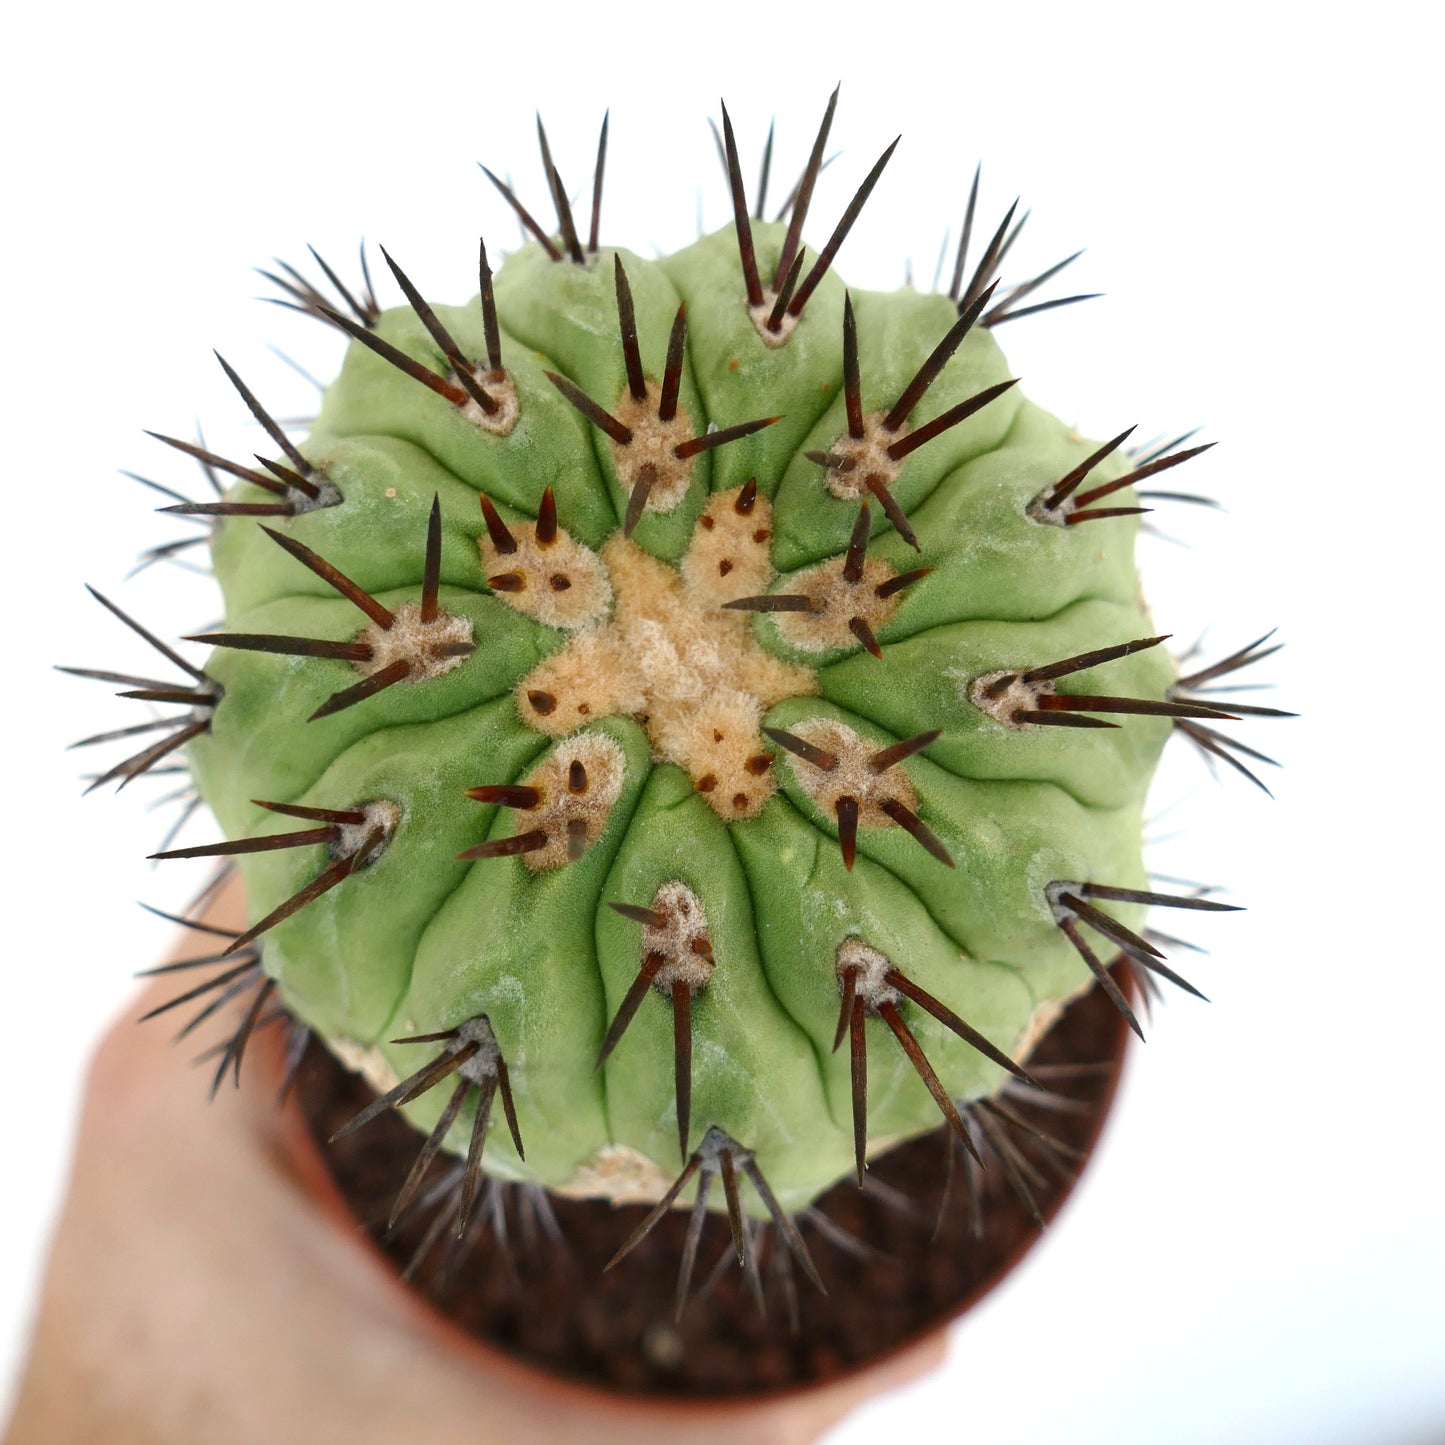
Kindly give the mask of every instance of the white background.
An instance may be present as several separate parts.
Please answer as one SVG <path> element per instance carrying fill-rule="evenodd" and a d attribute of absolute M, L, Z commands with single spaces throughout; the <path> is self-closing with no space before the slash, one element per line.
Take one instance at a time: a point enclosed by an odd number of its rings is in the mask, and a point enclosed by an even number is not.
<path fill-rule="evenodd" d="M 137 719 L 102 688 L 49 672 L 51 662 L 124 668 L 150 661 L 81 591 L 89 580 L 174 635 L 211 621 L 210 602 L 171 570 L 121 582 L 139 548 L 178 533 L 118 467 L 193 489 L 195 470 L 141 435 L 142 426 L 186 436 L 199 416 L 218 449 L 241 457 L 258 445 L 209 352 L 218 346 L 278 412 L 305 411 L 311 391 L 265 348 L 269 339 L 327 375 L 337 349 L 319 329 L 258 303 L 253 266 L 315 246 L 350 269 L 358 236 L 385 243 L 435 297 L 471 295 L 477 232 L 508 245 L 516 230 L 474 163 L 509 172 L 544 213 L 532 122 L 540 105 L 568 184 L 582 191 L 603 107 L 613 107 L 604 239 L 670 249 L 729 216 L 706 119 L 725 95 L 749 158 L 778 114 L 778 183 L 796 174 L 832 83 L 844 88 L 811 236 L 818 241 L 869 164 L 898 131 L 905 138 L 839 263 L 854 285 L 894 286 L 908 257 L 924 285 L 980 156 L 988 218 L 1020 194 L 1037 209 L 1015 252 L 1020 277 L 1086 244 L 1067 281 L 1106 298 L 998 332 L 1029 392 L 1093 435 L 1202 428 L 1220 447 L 1179 474 L 1227 504 L 1220 516 L 1175 508 L 1159 520 L 1188 546 L 1150 542 L 1143 563 L 1162 627 L 1226 650 L 1276 625 L 1288 647 L 1264 669 L 1302 718 L 1240 734 L 1287 761 L 1272 802 L 1237 778 L 1216 786 L 1191 755 L 1172 756 L 1159 796 L 1160 869 L 1230 885 L 1250 910 L 1197 933 L 1215 951 L 1190 969 L 1214 1003 L 1177 998 L 1154 1025 L 1087 1186 L 1028 1265 L 957 1332 L 948 1370 L 842 1426 L 835 1442 L 970 1437 L 993 1442 L 1412 1442 L 1445 1439 L 1445 1212 L 1438 1174 L 1441 953 L 1437 915 L 1439 710 L 1436 541 L 1441 480 L 1438 159 L 1416 6 L 1375 4 L 1345 20 L 1332 6 L 890 6 L 860 19 L 821 6 L 708 7 L 706 23 L 649 5 L 515 8 L 428 6 L 30 6 L 8 24 L 3 311 L 6 664 L 5 1011 L 0 1017 L 0 1138 L 0 1382 L 14 1371 L 63 1168 L 86 1049 L 167 935 L 133 900 L 179 903 L 189 880 L 152 874 L 141 859 L 160 830 L 142 792 L 78 798 L 85 756 L 61 752 L 65 740 Z"/>

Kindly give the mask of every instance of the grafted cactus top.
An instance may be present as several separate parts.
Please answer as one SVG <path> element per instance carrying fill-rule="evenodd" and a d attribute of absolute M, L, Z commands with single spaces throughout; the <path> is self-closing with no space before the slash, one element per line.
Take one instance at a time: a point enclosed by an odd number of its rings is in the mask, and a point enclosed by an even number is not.
<path fill-rule="evenodd" d="M 471 367 L 465 378 L 415 307 L 385 312 L 373 333 L 467 394 L 434 394 L 369 347 L 354 343 L 301 452 L 330 490 L 265 531 L 248 517 L 228 517 L 214 543 L 230 639 L 205 668 L 224 691 L 207 733 L 189 744 L 200 787 L 232 839 L 274 826 L 255 800 L 345 815 L 313 843 L 243 858 L 253 918 L 259 921 L 332 868 L 339 879 L 264 934 L 264 964 L 290 1008 L 384 1091 L 433 1056 L 405 1042 L 418 1035 L 468 1038 L 473 1075 L 507 1086 L 525 1159 L 508 1130 L 487 1138 L 484 1168 L 558 1189 L 654 1201 L 714 1129 L 746 1151 L 785 1209 L 800 1207 L 855 1167 L 857 1056 L 834 1048 L 846 1027 L 864 1039 L 868 1148 L 935 1127 L 946 1102 L 993 1094 L 1055 1014 L 1094 974 L 1059 920 L 1091 883 L 1141 890 L 1140 806 L 1169 721 L 1142 714 L 1103 723 L 1113 697 L 1164 700 L 1175 675 L 1139 599 L 1132 515 L 1071 527 L 1049 494 L 1098 449 L 1023 397 L 988 329 L 972 326 L 931 377 L 926 364 L 960 319 L 947 295 L 852 292 L 830 271 L 780 337 L 749 302 L 732 226 L 658 262 L 606 247 L 580 266 L 525 246 L 495 276 L 496 336 L 478 303 L 433 312 Z M 422 1089 L 404 1108 L 426 1130 L 442 1118 L 450 1090 Z M 278 655 L 233 641 L 271 635 L 318 640 L 310 655 Z M 306 558 L 321 559 L 376 604 L 369 616 Z M 448 1117 L 448 1146 L 465 1152 L 475 1097 Z M 777 262 L 782 229 L 754 226 L 759 267 Z M 1128 464 L 1110 453 L 1088 471 L 1091 487 L 1124 476 Z M 1138 903 L 1114 899 L 1107 917 L 1137 925 Z M 441 520 L 426 575 L 433 500 Z M 1094 665 L 1050 667 L 1098 651 Z M 245 482 L 232 498 L 268 498 Z"/>

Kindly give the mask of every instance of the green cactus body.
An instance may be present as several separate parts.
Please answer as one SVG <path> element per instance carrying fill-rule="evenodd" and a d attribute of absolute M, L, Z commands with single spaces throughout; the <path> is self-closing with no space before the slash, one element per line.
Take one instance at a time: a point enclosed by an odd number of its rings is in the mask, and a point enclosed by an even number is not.
<path fill-rule="evenodd" d="M 866 997 L 867 1136 L 872 1149 L 937 1126 L 940 1107 L 876 1004 L 892 1001 L 952 1101 L 993 1095 L 1007 1070 L 884 979 L 896 969 L 1019 1064 L 1058 1009 L 1094 976 L 1059 922 L 1058 885 L 1143 890 L 1140 808 L 1171 720 L 1138 714 L 1111 726 L 1047 726 L 1017 719 L 1039 692 L 1165 699 L 1176 675 L 1162 648 L 1142 646 L 1054 683 L 1018 681 L 1027 670 L 1150 637 L 1132 557 L 1136 517 L 1074 527 L 1038 513 L 1038 501 L 1098 449 L 1010 388 L 895 461 L 886 447 L 1010 377 L 990 330 L 973 327 L 907 416 L 887 428 L 888 414 L 959 315 L 953 299 L 912 291 L 851 293 L 865 437 L 850 437 L 843 282 L 827 271 L 780 343 L 753 317 L 732 226 L 657 262 L 605 247 L 578 266 L 529 243 L 494 280 L 504 379 L 478 362 L 475 379 L 502 400 L 495 418 L 429 391 L 366 346 L 354 343 L 300 453 L 335 493 L 272 524 L 368 593 L 394 620 L 382 629 L 247 517 L 227 517 L 213 543 L 229 635 L 284 635 L 371 646 L 369 661 L 218 647 L 204 670 L 224 691 L 207 731 L 188 745 L 199 787 L 230 839 L 274 832 L 276 819 L 252 800 L 355 815 L 319 842 L 242 857 L 253 922 L 260 922 L 341 859 L 348 874 L 264 934 L 264 965 L 289 1009 L 385 1091 L 432 1056 L 406 1041 L 487 1020 L 508 1080 L 526 1158 L 500 1127 L 486 1139 L 485 1170 L 566 1192 L 657 1200 L 677 1172 L 679 999 L 690 1030 L 690 1152 L 714 1126 L 751 1153 L 785 1210 L 800 1208 L 855 1167 L 850 1050 L 835 1049 L 843 991 Z M 450 364 L 414 309 L 383 313 L 373 333 L 444 378 Z M 396 684 L 309 722 L 330 698 L 380 671 L 389 646 L 411 670 Z M 435 311 L 467 359 L 488 354 L 482 306 Z M 436 617 L 418 613 L 433 498 L 441 515 Z M 686 344 L 672 418 L 662 421 L 668 339 L 685 304 Z M 630 291 L 644 387 L 634 394 L 619 322 L 619 273 Z M 546 375 L 565 377 L 632 434 L 620 445 Z M 443 1085 L 403 1105 L 420 1130 L 437 1127 L 452 1093 Z M 715 429 L 778 416 L 771 424 L 681 459 L 676 448 Z M 653 979 L 599 1069 L 604 1037 L 650 959 Z M 452 1112 L 445 1147 L 466 1154 L 478 1092 Z M 753 226 L 759 269 L 770 273 L 785 242 L 783 228 Z M 1111 453 L 1088 473 L 1091 487 L 1124 477 L 1128 462 Z M 1128 929 L 1141 926 L 1137 901 L 1100 905 Z M 629 537 L 628 508 L 648 464 L 650 491 Z M 891 521 L 881 491 L 907 516 L 916 549 Z M 923 737 L 909 754 L 875 769 L 880 752 Z M 228 500 L 266 502 L 269 493 L 243 481 Z"/>

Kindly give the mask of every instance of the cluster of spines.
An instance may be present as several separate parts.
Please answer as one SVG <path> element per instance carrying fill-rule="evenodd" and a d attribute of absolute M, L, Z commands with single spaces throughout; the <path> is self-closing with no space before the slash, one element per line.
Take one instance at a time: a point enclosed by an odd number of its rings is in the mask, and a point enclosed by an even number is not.
<path fill-rule="evenodd" d="M 151 855 L 152 859 L 227 858 L 294 847 L 326 846 L 330 858 L 325 867 L 308 883 L 235 938 L 226 951 L 227 955 L 247 946 L 363 868 L 371 865 L 385 849 L 400 817 L 400 810 L 390 803 L 375 803 L 348 810 L 322 808 L 258 800 L 254 804 L 277 814 L 319 823 L 313 828 L 164 851 Z"/>
<path fill-rule="evenodd" d="M 88 588 L 92 596 L 159 654 L 186 674 L 190 681 L 180 683 L 96 669 L 67 667 L 60 669 L 72 675 L 123 686 L 120 696 L 141 701 L 182 706 L 185 711 L 120 729 L 107 731 L 80 740 L 72 747 L 84 747 L 158 731 L 165 735 L 97 775 L 90 783 L 87 792 L 117 779 L 119 788 L 155 769 L 167 759 L 180 752 L 190 740 L 209 730 L 211 719 L 223 693 L 218 683 L 171 648 L 95 588 Z"/>
<path fill-rule="evenodd" d="M 966 1139 L 951 1131 L 947 1143 L 945 1184 L 935 1227 L 936 1236 L 961 1192 L 969 1234 L 976 1239 L 984 1237 L 982 1170 L 995 1163 L 1019 1203 L 1037 1229 L 1047 1223 L 1037 1195 L 1049 1187 L 1049 1174 L 1062 1183 L 1072 1178 L 1082 1160 L 1078 1152 L 1047 1127 L 1053 1116 L 1084 1111 L 1084 1106 L 1067 1091 L 1071 1083 L 1109 1068 L 1103 1061 L 1078 1064 L 1037 1066 L 1036 1081 L 1026 1084 L 1009 1077 L 994 1097 L 978 1100 L 962 1112 Z"/>
<path fill-rule="evenodd" d="M 969 330 L 1088 298 L 1078 295 L 1030 306 L 1018 304 L 1070 263 L 1072 256 L 994 300 L 998 270 L 1025 222 L 1010 209 L 964 283 L 979 180 L 975 172 L 949 292 L 959 318 L 881 419 L 863 417 L 856 328 L 850 296 L 843 307 L 843 374 L 848 433 L 831 451 L 809 454 L 861 508 L 839 574 L 854 589 L 863 581 L 872 497 L 915 550 L 919 540 L 880 472 L 854 477 L 849 447 L 881 429 L 883 456 L 893 464 L 992 401 L 1015 382 L 990 387 L 912 430 L 902 427 Z M 1228 712 L 1206 700 L 1219 679 L 1272 653 L 1263 640 L 1179 679 L 1164 700 L 1058 693 L 1056 680 L 1164 641 L 1156 636 L 976 681 L 974 701 L 1012 726 L 1111 727 L 1098 712 L 1165 715 L 1200 748 L 1261 785 L 1238 755 L 1273 762 L 1205 724 L 1245 716 L 1288 716 L 1276 709 L 1238 705 Z M 237 1077 L 246 1042 L 263 1021 L 275 987 L 261 968 L 257 937 L 380 855 L 396 820 L 378 820 L 373 803 L 332 811 L 257 801 L 259 806 L 320 824 L 298 832 L 157 853 L 156 857 L 221 857 L 291 846 L 327 845 L 332 858 L 319 876 L 217 955 L 171 967 L 226 963 L 218 978 L 181 995 L 159 1011 L 215 994 L 188 1028 L 248 989 L 256 991 L 238 1032 L 224 1048 L 215 1083 L 230 1069 Z M 504 430 L 509 380 L 503 364 L 491 272 L 483 244 L 479 262 L 486 357 L 468 358 L 393 258 L 382 251 L 391 273 L 448 363 L 449 375 L 425 366 L 374 334 L 379 310 L 363 250 L 359 298 L 312 252 L 351 315 L 344 314 L 293 267 L 266 273 L 296 308 L 327 321 L 492 430 Z M 684 1297 L 709 1180 L 721 1175 L 740 1260 L 748 1261 L 735 1170 L 752 1178 L 795 1258 L 816 1278 L 810 1260 L 747 1150 L 713 1124 L 689 1155 L 690 1002 L 705 982 L 663 978 L 667 960 L 652 953 L 644 961 L 605 1038 L 597 1063 L 602 1065 L 650 988 L 664 982 L 674 1012 L 679 1146 L 686 1164 L 675 1186 L 617 1257 L 630 1250 L 697 1172 L 702 1181 L 678 1298 Z M 731 122 L 724 107 L 721 143 L 732 196 L 747 303 L 763 331 L 785 342 L 785 321 L 797 321 L 893 152 L 888 147 L 859 189 L 806 277 L 800 233 L 823 160 L 837 93 L 833 93 L 803 175 L 784 208 L 792 218 L 772 283 L 765 291 L 758 272 Z M 862 1184 L 866 1143 L 866 1017 L 877 1016 L 890 1028 L 974 1160 L 983 1156 L 898 1010 L 901 998 L 918 1006 L 1026 1084 L 1035 1080 L 888 961 L 880 974 L 842 963 L 837 975 L 842 1002 L 835 1048 L 850 1036 L 858 1178 Z M 417 1096 L 458 1070 L 463 1076 L 392 1215 L 410 1202 L 471 1086 L 481 1094 L 471 1148 L 461 1181 L 456 1233 L 464 1232 L 476 1190 L 487 1113 L 499 1087 L 519 1155 L 521 1144 L 502 1057 L 484 1017 L 427 1039 L 444 1043 L 443 1053 L 382 1097 L 349 1128 Z M 261 487 L 276 499 L 260 503 L 182 501 L 163 510 L 200 517 L 291 516 L 342 501 L 335 487 L 304 457 L 225 360 L 217 357 L 245 404 L 287 459 L 243 467 L 194 442 L 157 438 L 197 459 L 219 496 L 218 471 Z M 1135 1031 L 1139 1021 L 1078 927 L 1085 924 L 1117 947 L 1120 959 L 1198 993 L 1166 964 L 1151 937 L 1128 930 L 1090 900 L 1197 909 L 1224 909 L 1210 899 L 1060 880 L 1046 890 L 1057 923 Z M 84 740 L 91 744 L 142 731 L 165 730 L 166 736 L 102 774 L 92 785 L 147 773 L 207 728 L 221 694 L 218 685 L 97 593 L 103 604 L 192 679 L 182 686 L 88 669 L 66 670 L 133 687 L 122 696 L 185 706 L 189 713 Z M 1148 510 L 1096 504 L 1207 449 L 1178 450 L 1187 436 L 1131 458 L 1131 471 L 1114 481 L 1080 491 L 1092 469 L 1126 442 L 1133 428 L 1104 445 L 1035 499 L 1029 513 L 1036 521 L 1069 526 Z M 586 266 L 596 255 L 608 122 L 599 139 L 588 245 L 584 249 L 539 118 L 538 134 L 563 244 L 556 247 L 504 183 L 487 173 L 552 259 Z M 369 642 L 222 633 L 188 639 L 220 646 L 339 659 L 364 667 L 376 657 Z M 390 631 L 396 616 L 310 549 L 267 527 L 274 541 L 360 608 L 375 629 Z M 626 272 L 615 258 L 616 293 L 627 388 L 635 403 L 649 400 Z M 418 672 L 404 656 L 378 668 L 324 702 L 311 720 L 351 707 Z M 631 429 L 565 377 L 549 372 L 549 380 L 620 449 L 632 442 Z M 686 335 L 686 308 L 679 308 L 669 339 L 657 420 L 674 421 Z M 440 514 L 435 502 L 429 523 L 419 621 L 429 627 L 438 621 Z M 952 866 L 950 853 L 907 803 L 888 796 L 877 808 L 942 863 Z M 839 768 L 839 756 L 794 732 L 769 727 L 771 741 L 823 775 Z M 815 596 L 774 593 L 733 600 L 732 609 L 812 614 L 822 610 Z M 863 798 L 849 794 L 833 801 L 840 848 L 851 868 Z M 678 461 L 770 425 L 770 416 L 679 442 Z M 878 775 L 937 739 L 936 730 L 872 752 L 866 766 Z M 507 783 L 470 790 L 477 800 L 533 809 L 540 800 L 534 787 Z M 546 841 L 537 829 L 462 853 L 478 860 L 530 851 Z M 643 475 L 633 482 L 623 531 L 631 533 L 646 506 L 653 481 Z M 861 609 L 846 624 L 858 646 L 879 657 L 877 633 Z M 871 587 L 873 598 L 885 601 L 928 572 L 922 567 Z M 547 488 L 536 521 L 540 546 L 556 534 L 555 504 Z M 612 907 L 652 928 L 661 925 L 657 908 L 614 902 Z M 585 832 L 566 822 L 566 861 L 585 852 Z M 462 659 L 474 644 L 444 639 L 434 660 Z M 573 795 L 587 792 L 587 768 L 574 759 L 568 780 Z M 202 538 L 150 549 L 142 564 L 172 556 Z M 493 542 L 507 530 L 484 497 L 481 502 Z M 771 132 L 757 204 L 761 215 L 771 149 Z M 1162 499 L 1208 501 L 1186 493 L 1155 492 Z M 488 584 L 505 593 L 505 573 Z"/>
<path fill-rule="evenodd" d="M 403 1106 L 455 1075 L 458 1081 L 394 1202 L 389 1222 L 393 1225 L 417 1192 L 472 1090 L 476 1091 L 475 1109 L 455 1213 L 455 1234 L 460 1237 L 465 1233 L 479 1185 L 482 1160 L 494 1099 L 500 1093 L 507 1125 L 519 1158 L 525 1157 L 506 1065 L 487 1016 L 479 1015 L 450 1030 L 406 1036 L 393 1041 L 398 1044 L 441 1043 L 442 1049 L 436 1056 L 375 1100 L 332 1136 L 334 1140 L 354 1131 L 392 1108 Z"/>
<path fill-rule="evenodd" d="M 340 503 L 340 494 L 320 470 L 305 457 L 287 435 L 284 427 L 269 413 L 226 360 L 216 352 L 218 362 L 256 420 L 286 458 L 288 465 L 255 455 L 259 469 L 236 463 L 196 443 L 154 432 L 146 433 L 155 439 L 199 461 L 219 500 L 198 503 L 184 499 L 160 510 L 178 515 L 220 518 L 232 516 L 289 517 Z M 221 497 L 216 472 L 225 473 L 271 494 L 277 500 L 266 502 L 236 502 Z"/>
<path fill-rule="evenodd" d="M 198 969 L 215 969 L 212 975 L 140 1016 L 141 1023 L 194 1003 L 198 1007 L 174 1038 L 178 1043 L 230 1004 L 252 994 L 236 1027 L 221 1044 L 198 1057 L 197 1063 L 220 1057 L 211 1082 L 211 1097 L 217 1093 L 228 1071 L 239 1086 L 241 1065 L 249 1041 L 259 1029 L 280 1023 L 288 1033 L 278 1099 L 284 1101 L 293 1085 L 311 1030 L 274 1001 L 275 982 L 265 974 L 257 942 L 243 939 L 239 932 L 197 920 L 189 914 L 174 914 L 143 905 L 150 912 L 191 932 L 227 941 L 223 951 L 208 953 L 142 971 L 140 977 L 172 976 Z"/>
<path fill-rule="evenodd" d="M 540 113 L 536 119 L 538 141 L 549 190 L 557 213 L 559 231 L 563 244 L 561 249 L 518 199 L 511 188 L 483 164 L 480 168 L 512 208 L 525 233 L 538 242 L 554 262 L 566 259 L 583 266 L 599 251 L 600 216 L 606 161 L 610 113 L 605 113 L 599 130 L 594 171 L 588 242 L 584 251 L 575 223 L 567 190 L 554 163 Z"/>
<path fill-rule="evenodd" d="M 1228 677 L 1276 652 L 1282 644 L 1265 645 L 1273 635 L 1272 631 L 1212 664 L 1205 665 L 1177 678 L 1170 690 L 1170 698 L 1176 702 L 1209 705 L 1210 698 L 1258 684 L 1219 683 L 1220 678 Z M 1241 758 L 1246 758 L 1271 766 L 1278 766 L 1276 760 L 1196 719 L 1183 719 L 1176 726 L 1198 749 L 1207 761 L 1220 760 L 1268 794 L 1270 790 Z M 1295 715 L 1285 711 L 1230 699 L 1228 705 L 1232 715 L 1265 718 L 1287 718 Z"/>
<path fill-rule="evenodd" d="M 719 153 L 728 180 L 748 303 L 772 336 L 782 336 L 786 319 L 796 320 L 856 220 L 897 144 L 895 138 L 858 188 L 806 279 L 799 284 L 802 262 L 801 231 L 816 181 L 833 159 L 824 156 L 838 97 L 836 87 L 829 99 L 805 168 L 775 219 L 789 218 L 790 224 L 768 293 L 764 293 L 752 242 L 751 221 L 763 219 L 775 132 L 771 126 L 766 140 L 755 206 L 749 211 L 733 128 L 724 104 L 722 133 L 714 127 Z M 961 315 L 973 311 L 988 328 L 1019 318 L 1096 298 L 1097 293 L 1081 293 L 1024 306 L 1020 304 L 1082 255 L 1079 250 L 1025 281 L 1009 287 L 996 304 L 985 310 L 999 279 L 999 270 L 1030 216 L 1027 212 L 1015 222 L 1018 200 L 1009 208 L 965 282 L 981 176 L 981 165 L 974 170 L 947 295 Z M 933 286 L 938 289 L 949 242 L 945 235 Z"/>
<path fill-rule="evenodd" d="M 846 615 L 846 628 L 853 640 L 877 659 L 883 655 L 875 629 L 880 619 L 888 619 L 896 605 L 892 600 L 933 570 L 925 566 L 877 580 L 866 577 L 868 543 L 872 524 L 869 504 L 864 498 L 857 515 L 846 552 L 838 569 L 838 580 L 847 591 L 834 587 L 827 588 L 828 595 L 819 596 L 817 592 L 768 593 L 734 599 L 722 605 L 727 609 L 771 613 L 795 613 L 824 618 L 825 627 L 831 620 L 827 615 L 836 609 L 839 617 Z M 822 580 L 831 581 L 831 568 L 824 567 Z M 843 605 L 834 609 L 835 601 Z"/>
<path fill-rule="evenodd" d="M 854 868 L 858 828 L 867 807 L 874 807 L 944 865 L 953 868 L 954 860 L 944 845 L 905 801 L 895 795 L 889 775 L 892 768 L 934 743 L 941 735 L 941 730 L 931 730 L 877 750 L 838 724 L 827 728 L 836 747 L 826 747 L 788 730 L 768 726 L 764 731 L 771 740 L 809 766 L 814 787 L 821 789 L 841 770 L 846 790 L 838 790 L 831 801 L 844 868 Z"/>
<path fill-rule="evenodd" d="M 796 323 L 846 238 L 898 144 L 897 138 L 888 146 L 858 188 L 806 276 L 802 275 L 805 256 L 801 236 L 816 181 L 824 165 L 824 154 L 838 96 L 837 88 L 831 95 L 805 169 L 786 206 L 789 222 L 770 286 L 763 288 L 752 240 L 751 227 L 730 116 L 722 105 L 725 158 L 748 307 L 765 340 L 772 344 L 786 339 L 787 326 Z M 758 203 L 761 210 L 768 175 L 765 164 Z M 767 151 L 771 156 L 771 131 Z"/>
<path fill-rule="evenodd" d="M 416 609 L 414 627 L 406 629 L 399 650 L 388 646 L 400 615 L 377 600 L 344 573 L 303 544 L 263 525 L 262 529 L 279 546 L 361 611 L 372 626 L 347 641 L 273 634 L 223 633 L 190 635 L 186 640 L 224 648 L 345 661 L 367 671 L 361 681 L 333 694 L 310 715 L 311 722 L 347 709 L 413 676 L 431 676 L 459 662 L 476 650 L 469 625 L 440 611 L 439 599 L 442 532 L 439 500 L 434 498 L 429 517 L 421 593 Z M 401 653 L 387 662 L 383 655 L 395 650 Z"/>
<path fill-rule="evenodd" d="M 373 285 L 364 241 L 359 246 L 358 262 L 362 280 L 359 299 L 314 247 L 307 246 L 310 254 L 358 324 L 368 329 L 374 329 L 382 313 Z M 316 285 L 292 265 L 278 259 L 273 263 L 281 274 L 258 267 L 258 273 L 271 282 L 301 309 L 321 318 L 336 309 L 333 304 Z"/>
<path fill-rule="evenodd" d="M 636 407 L 650 404 L 649 388 L 644 375 L 631 290 L 620 255 L 615 255 L 614 266 L 619 324 L 629 397 Z M 583 417 L 612 441 L 619 463 L 626 462 L 628 450 L 637 439 L 636 429 L 614 415 L 571 380 L 548 369 L 546 377 Z M 677 420 L 679 394 L 684 364 L 687 332 L 686 303 L 677 309 L 670 331 L 655 421 L 662 429 L 672 428 Z M 753 434 L 781 420 L 777 415 L 727 425 L 673 442 L 669 435 L 671 459 L 685 464 L 697 455 Z M 623 521 L 623 535 L 631 536 L 662 477 L 656 462 L 648 460 L 639 464 L 628 478 L 628 501 Z"/>
<path fill-rule="evenodd" d="M 877 1016 L 885 1023 L 940 1109 L 945 1121 L 979 1162 L 983 1163 L 957 1107 L 936 1074 L 900 1010 L 901 1000 L 907 999 L 1005 1071 L 1023 1083 L 1038 1087 L 1032 1076 L 934 996 L 904 974 L 886 956 L 857 939 L 848 939 L 839 947 L 836 966 L 841 1002 L 833 1049 L 836 1053 L 846 1035 L 850 1041 L 850 1066 L 855 1162 L 859 1188 L 864 1187 L 867 1146 L 867 1062 L 866 1019 Z"/>

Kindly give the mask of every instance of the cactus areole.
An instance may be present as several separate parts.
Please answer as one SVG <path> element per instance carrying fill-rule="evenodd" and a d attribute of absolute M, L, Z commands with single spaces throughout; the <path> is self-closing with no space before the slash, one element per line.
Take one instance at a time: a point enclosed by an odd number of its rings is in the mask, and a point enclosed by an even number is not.
<path fill-rule="evenodd" d="M 418 1129 L 421 1166 L 444 1153 L 464 1160 L 451 1206 L 461 1231 L 486 1176 L 572 1196 L 657 1205 L 621 1255 L 667 1207 L 726 1210 L 744 1241 L 747 1215 L 771 1223 L 805 1274 L 815 1272 L 793 1217 L 843 1177 L 866 1181 L 869 1156 L 946 1123 L 975 1156 L 971 1109 L 1045 1087 L 1028 1072 L 1031 1049 L 1070 999 L 1099 985 L 1138 1029 L 1109 963 L 1180 983 L 1144 924 L 1149 907 L 1224 908 L 1202 895 L 1153 892 L 1141 859 L 1141 811 L 1158 756 L 1174 730 L 1243 771 L 1222 710 L 1192 688 L 1263 654 L 1254 648 L 1183 680 L 1142 600 L 1133 557 L 1144 479 L 1201 451 L 1088 440 L 1026 398 L 994 337 L 999 323 L 1056 304 L 1028 299 L 1059 267 L 1002 291 L 994 279 L 1018 229 L 1011 212 L 972 262 L 966 225 L 949 290 L 850 291 L 831 262 L 893 150 L 875 165 L 820 253 L 801 243 L 832 104 L 783 222 L 751 214 L 726 112 L 721 133 L 734 222 L 659 260 L 598 242 L 601 154 L 587 239 L 542 141 L 558 229 L 549 235 L 494 176 L 533 236 L 494 271 L 482 246 L 477 298 L 433 305 L 386 255 L 406 304 L 382 311 L 371 287 L 274 276 L 294 305 L 353 338 L 305 439 L 296 441 L 225 367 L 277 450 L 251 467 L 166 437 L 226 480 L 220 499 L 170 508 L 204 524 L 226 611 L 203 668 L 152 639 L 188 677 L 139 694 L 184 709 L 106 778 L 126 780 L 182 755 L 227 840 L 158 855 L 221 857 L 244 874 L 252 926 L 230 942 L 221 984 L 252 1000 L 222 1070 L 274 1009 L 321 1040 L 377 1094 L 348 1131 L 395 1107 Z"/>

